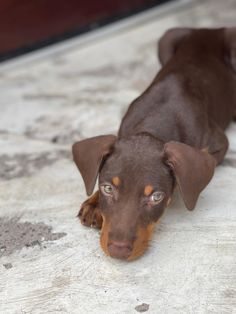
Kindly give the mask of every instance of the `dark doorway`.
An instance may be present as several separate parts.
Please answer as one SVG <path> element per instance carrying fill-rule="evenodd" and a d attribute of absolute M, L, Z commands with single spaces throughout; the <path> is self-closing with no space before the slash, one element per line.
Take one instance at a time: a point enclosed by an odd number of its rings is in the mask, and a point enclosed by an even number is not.
<path fill-rule="evenodd" d="M 1 0 L 0 7 L 0 61 L 37 49 L 62 40 L 88 31 L 127 16 L 132 15 L 143 10 L 153 7 L 169 0 L 88 0 L 84 1 L 76 0 Z"/>

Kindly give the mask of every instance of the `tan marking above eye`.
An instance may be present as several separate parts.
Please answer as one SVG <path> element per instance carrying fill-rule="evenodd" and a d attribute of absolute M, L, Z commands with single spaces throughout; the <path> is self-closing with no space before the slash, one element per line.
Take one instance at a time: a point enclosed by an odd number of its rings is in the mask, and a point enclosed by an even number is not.
<path fill-rule="evenodd" d="M 117 176 L 116 176 L 112 178 L 112 182 L 115 186 L 119 186 L 121 183 L 121 181 L 119 177 Z"/>
<path fill-rule="evenodd" d="M 146 187 L 145 185 L 144 194 L 146 196 L 152 195 L 151 194 L 153 191 L 153 186 L 151 185 L 147 185 Z"/>

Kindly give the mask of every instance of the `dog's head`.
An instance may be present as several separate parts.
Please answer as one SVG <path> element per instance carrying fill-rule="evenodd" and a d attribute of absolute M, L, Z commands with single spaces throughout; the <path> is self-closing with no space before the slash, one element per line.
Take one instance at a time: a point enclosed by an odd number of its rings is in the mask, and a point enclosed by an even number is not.
<path fill-rule="evenodd" d="M 73 154 L 74 160 L 83 178 L 88 196 L 92 194 L 98 174 L 99 176 L 99 206 L 103 219 L 101 235 L 101 245 L 105 253 L 113 257 L 131 260 L 143 254 L 147 246 L 155 225 L 163 213 L 170 200 L 176 182 L 186 206 L 190 211 L 194 208 L 199 194 L 208 183 L 213 175 L 215 164 L 214 158 L 206 152 L 181 143 L 171 142 L 164 144 L 149 134 L 144 133 L 124 139 L 118 139 L 112 135 L 99 136 L 78 142 L 73 145 Z"/>

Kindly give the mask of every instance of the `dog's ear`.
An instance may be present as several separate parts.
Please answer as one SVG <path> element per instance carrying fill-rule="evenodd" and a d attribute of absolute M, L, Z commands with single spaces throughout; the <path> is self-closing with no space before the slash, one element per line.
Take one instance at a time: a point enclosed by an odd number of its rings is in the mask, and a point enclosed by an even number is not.
<path fill-rule="evenodd" d="M 164 148 L 166 163 L 172 170 L 174 174 L 182 197 L 186 206 L 188 210 L 193 210 L 196 204 L 198 197 L 200 193 L 207 185 L 210 181 L 213 175 L 216 164 L 216 160 L 210 154 L 205 151 L 198 149 L 182 143 L 176 142 L 169 142 L 165 144 Z"/>
<path fill-rule="evenodd" d="M 192 32 L 192 29 L 188 28 L 175 28 L 168 30 L 160 39 L 158 43 L 158 51 L 159 59 L 162 65 L 163 66 L 170 60 L 175 53 L 177 49 L 180 42 L 188 35 Z"/>
<path fill-rule="evenodd" d="M 80 172 L 84 182 L 86 189 L 87 195 L 91 195 L 93 191 L 96 181 L 102 162 L 106 155 L 110 153 L 111 149 L 117 138 L 116 136 L 112 135 L 103 135 L 83 140 L 75 143 L 72 148 L 73 157 L 74 161 L 78 168 Z"/>
<path fill-rule="evenodd" d="M 236 72 L 236 27 L 231 27 L 233 28 L 226 28 L 224 31 L 225 44 L 226 52 L 226 59 L 227 63 L 231 66 L 234 71 Z"/>

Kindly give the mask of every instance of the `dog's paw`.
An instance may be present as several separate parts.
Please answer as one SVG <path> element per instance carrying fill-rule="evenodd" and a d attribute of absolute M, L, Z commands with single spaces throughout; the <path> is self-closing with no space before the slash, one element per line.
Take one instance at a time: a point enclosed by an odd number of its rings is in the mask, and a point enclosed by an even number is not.
<path fill-rule="evenodd" d="M 100 229 L 102 226 L 102 217 L 100 213 L 100 210 L 92 204 L 86 201 L 82 204 L 82 205 L 80 210 L 78 214 L 78 217 L 83 225 L 86 226 Z"/>
<path fill-rule="evenodd" d="M 100 211 L 98 207 L 98 192 L 97 192 L 84 202 L 81 206 L 81 208 L 78 214 L 78 217 L 83 225 L 85 226 L 101 229 L 102 225 L 102 217 Z"/>

